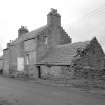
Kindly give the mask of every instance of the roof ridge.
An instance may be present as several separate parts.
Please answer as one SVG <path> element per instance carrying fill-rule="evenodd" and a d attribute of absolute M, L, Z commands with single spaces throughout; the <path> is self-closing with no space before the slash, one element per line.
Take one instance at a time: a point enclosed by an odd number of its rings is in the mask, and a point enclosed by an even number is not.
<path fill-rule="evenodd" d="M 65 47 L 70 45 L 71 46 L 79 43 L 84 44 L 84 43 L 89 44 L 91 42 L 89 41 L 82 41 L 84 42 L 81 41 L 79 42 L 69 43 L 61 45 L 56 45 L 56 48 Z"/>
<path fill-rule="evenodd" d="M 45 26 L 42 26 L 38 28 L 27 33 L 22 36 L 23 40 L 25 40 L 37 37 L 37 34 L 38 36 L 41 32 L 46 30 L 47 28 L 48 30 L 48 26 L 47 25 L 43 25 Z"/>

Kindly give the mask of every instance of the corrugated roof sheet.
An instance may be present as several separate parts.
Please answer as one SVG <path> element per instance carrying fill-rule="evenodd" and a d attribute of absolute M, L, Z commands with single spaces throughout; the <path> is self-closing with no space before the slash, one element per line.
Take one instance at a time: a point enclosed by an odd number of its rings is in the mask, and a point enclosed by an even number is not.
<path fill-rule="evenodd" d="M 70 65 L 72 61 L 73 60 L 78 58 L 79 57 L 75 57 L 77 49 L 80 48 L 84 48 L 88 45 L 86 44 L 89 44 L 89 41 L 85 41 L 87 42 L 79 42 L 71 44 L 59 45 L 58 45 L 54 48 L 52 48 L 48 54 L 47 53 L 47 57 L 46 55 L 43 60 L 41 60 L 39 64 L 48 64 L 63 65 Z"/>

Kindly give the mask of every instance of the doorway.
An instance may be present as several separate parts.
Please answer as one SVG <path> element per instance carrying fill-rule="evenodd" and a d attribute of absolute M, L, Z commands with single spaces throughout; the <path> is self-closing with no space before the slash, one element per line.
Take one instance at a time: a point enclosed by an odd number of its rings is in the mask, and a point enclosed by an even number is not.
<path fill-rule="evenodd" d="M 37 66 L 38 72 L 38 78 L 42 79 L 41 78 L 41 67 L 39 66 Z"/>

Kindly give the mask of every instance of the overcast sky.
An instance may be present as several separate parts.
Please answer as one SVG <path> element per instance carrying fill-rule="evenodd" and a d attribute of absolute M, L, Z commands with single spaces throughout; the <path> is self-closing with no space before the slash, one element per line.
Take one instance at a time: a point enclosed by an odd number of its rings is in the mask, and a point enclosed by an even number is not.
<path fill-rule="evenodd" d="M 105 0 L 0 0 L 0 45 L 1 49 L 7 48 L 6 47 L 6 43 L 17 38 L 18 33 L 17 32 L 18 28 L 22 25 L 27 26 L 27 27 L 29 30 L 30 31 L 35 29 L 46 24 L 47 20 L 46 16 L 47 14 L 50 10 L 50 8 L 54 8 L 58 10 L 62 17 L 62 25 L 71 37 L 72 37 L 74 43 L 75 42 L 80 41 L 89 40 L 94 36 L 96 36 L 103 47 L 105 49 L 105 6 Z"/>

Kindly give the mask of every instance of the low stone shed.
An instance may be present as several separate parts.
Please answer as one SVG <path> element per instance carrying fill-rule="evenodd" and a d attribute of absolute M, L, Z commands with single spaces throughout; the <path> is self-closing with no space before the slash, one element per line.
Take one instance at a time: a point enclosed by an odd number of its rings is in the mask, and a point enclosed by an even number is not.
<path fill-rule="evenodd" d="M 70 70 L 70 66 L 68 65 L 52 65 L 46 64 L 48 65 L 44 64 L 39 65 L 41 66 L 37 66 L 40 68 L 38 70 L 40 71 L 39 74 L 40 75 L 39 78 L 44 79 L 55 79 L 53 78 L 58 79 L 64 79 L 66 75 L 66 79 L 68 75 L 69 79 L 72 75 L 72 72 Z"/>
<path fill-rule="evenodd" d="M 96 70 L 100 71 L 104 69 L 105 67 L 105 63 L 104 54 L 102 49 L 95 36 L 92 40 L 83 42 L 71 43 L 73 44 L 58 45 L 50 50 L 47 54 L 38 64 L 38 66 L 40 70 L 40 77 L 43 78 L 66 78 L 70 78 L 76 74 L 75 72 L 79 72 L 78 73 L 84 70 L 86 71 L 87 70 L 83 68 L 87 68 L 86 67 L 94 68 L 94 71 L 91 72 L 96 72 Z M 81 67 L 82 69 L 80 69 Z"/>

